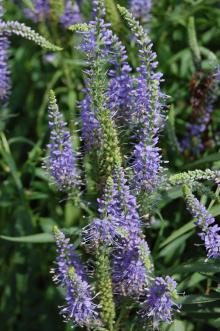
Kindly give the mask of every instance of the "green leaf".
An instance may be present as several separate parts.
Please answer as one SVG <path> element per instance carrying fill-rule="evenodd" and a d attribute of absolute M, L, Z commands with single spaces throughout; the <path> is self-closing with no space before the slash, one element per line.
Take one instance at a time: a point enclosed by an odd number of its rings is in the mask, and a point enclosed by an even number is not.
<path fill-rule="evenodd" d="M 50 233 L 44 232 L 46 233 L 42 233 L 25 236 L 17 237 L 13 237 L 1 235 L 0 237 L 1 239 L 13 242 L 26 243 L 45 243 L 54 242 L 54 239 L 52 234 Z M 72 235 L 79 235 L 80 231 L 79 229 L 75 227 L 72 227 L 67 229 L 65 228 L 60 230 L 67 234 L 71 236 Z"/>
<path fill-rule="evenodd" d="M 220 215 L 220 204 L 217 204 L 210 209 L 210 213 L 215 217 L 219 215 Z"/>
<path fill-rule="evenodd" d="M 197 261 L 181 265 L 177 267 L 172 268 L 172 273 L 183 273 L 185 272 L 189 273 L 196 272 L 211 273 L 215 273 L 220 272 L 220 262 L 204 262 L 206 261 L 200 262 L 195 262 Z"/>
<path fill-rule="evenodd" d="M 8 140 L 9 145 L 17 143 L 25 143 L 31 146 L 35 146 L 35 145 L 31 140 L 24 137 L 14 137 Z"/>
<path fill-rule="evenodd" d="M 220 161 L 220 153 L 215 153 L 211 154 L 200 159 L 188 164 L 185 167 L 184 165 L 184 169 L 186 169 L 196 167 L 199 165 L 204 165 L 202 164 L 210 163 L 216 161 Z"/>
<path fill-rule="evenodd" d="M 11 153 L 9 145 L 7 140 L 3 132 L 1 133 L 0 142 L 0 154 L 1 154 L 4 161 L 7 165 L 9 168 L 17 188 L 21 195 L 24 195 L 23 187 L 22 183 L 20 179 L 20 175 L 17 169 L 15 162 Z"/>
<path fill-rule="evenodd" d="M 159 256 L 167 256 L 171 253 L 175 253 L 177 249 L 177 247 L 178 247 L 188 239 L 193 233 L 193 231 L 190 232 L 173 241 L 168 245 L 160 251 Z"/>
<path fill-rule="evenodd" d="M 191 322 L 184 320 L 180 320 L 174 319 L 172 323 L 168 325 L 165 323 L 161 325 L 160 330 L 163 331 L 193 331 L 194 329 L 193 324 Z"/>
<path fill-rule="evenodd" d="M 194 220 L 193 220 L 189 222 L 177 230 L 172 233 L 166 240 L 161 243 L 160 248 L 164 247 L 165 246 L 177 238 L 181 236 L 187 232 L 193 229 L 194 228 L 195 228 Z"/>
<path fill-rule="evenodd" d="M 164 207 L 169 203 L 174 200 L 183 196 L 183 194 L 182 190 L 180 186 L 176 186 L 170 189 L 170 190 L 163 194 L 163 199 L 159 202 L 158 207 L 160 209 Z"/>
<path fill-rule="evenodd" d="M 219 317 L 220 316 L 220 312 L 206 312 L 205 310 L 200 312 L 194 311 L 193 312 L 190 308 L 190 313 L 189 311 L 190 317 L 195 317 L 193 318 L 199 319 L 204 322 L 204 320 L 207 320 L 213 318 L 215 319 Z M 218 330 L 220 329 L 215 329 Z"/>
<path fill-rule="evenodd" d="M 27 191 L 25 191 L 25 196 L 27 200 L 44 200 L 48 198 L 48 194 L 39 192 Z"/>
<path fill-rule="evenodd" d="M 201 304 L 205 304 L 211 302 L 219 301 L 220 299 L 220 295 L 218 296 L 211 295 L 207 296 L 199 295 L 189 295 L 187 296 L 182 297 L 184 298 L 180 298 L 179 303 L 181 303 L 183 305 Z"/>
<path fill-rule="evenodd" d="M 34 12 L 35 10 L 35 8 L 31 0 L 23 0 L 24 5 Z"/>
<path fill-rule="evenodd" d="M 46 233 L 39 233 L 41 234 L 28 235 L 30 236 L 13 237 L 1 235 L 0 237 L 1 239 L 13 242 L 26 243 L 43 243 L 54 242 L 54 239 L 52 234 Z"/>
<path fill-rule="evenodd" d="M 178 290 L 181 294 L 185 289 L 189 289 L 192 288 L 196 286 L 207 278 L 207 276 L 206 274 L 202 274 L 198 272 L 196 272 L 188 274 L 188 277 L 184 278 L 184 280 L 180 283 L 178 285 Z M 173 275 L 173 271 L 172 269 L 172 273 Z"/>
<path fill-rule="evenodd" d="M 187 232 L 195 228 L 196 227 L 195 222 L 196 221 L 192 220 L 186 224 L 173 232 L 166 240 L 161 243 L 160 248 L 162 248 L 167 245 L 171 242 L 175 240 L 177 238 L 183 235 Z M 220 215 L 220 204 L 218 204 L 211 208 L 210 212 L 214 217 Z"/>

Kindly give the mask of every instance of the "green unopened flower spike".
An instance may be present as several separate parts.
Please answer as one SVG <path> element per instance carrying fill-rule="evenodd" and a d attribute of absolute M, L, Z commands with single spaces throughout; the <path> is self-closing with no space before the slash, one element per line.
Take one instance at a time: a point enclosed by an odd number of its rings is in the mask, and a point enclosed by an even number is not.
<path fill-rule="evenodd" d="M 138 41 L 142 47 L 145 43 L 146 45 L 146 36 L 147 36 L 143 28 L 139 23 L 139 22 L 134 19 L 132 15 L 125 7 L 118 5 L 117 6 L 117 7 L 121 15 L 127 22 L 131 29 L 133 33 L 138 35 L 141 38 Z M 149 41 L 150 43 L 150 38 Z"/>
<path fill-rule="evenodd" d="M 111 275 L 111 271 L 109 257 L 109 253 L 107 250 L 101 249 L 97 252 L 96 261 L 96 269 L 97 285 L 97 289 L 99 293 L 100 303 L 101 309 L 101 313 L 100 313 L 102 321 L 104 325 L 109 331 L 113 331 L 114 330 L 113 325 L 114 327 L 115 313 L 115 306 L 113 296 L 113 292 Z"/>
<path fill-rule="evenodd" d="M 77 23 L 79 24 L 75 24 L 68 27 L 68 29 L 74 32 L 77 31 L 82 31 L 86 32 L 90 30 L 89 29 L 92 27 L 89 24 L 85 23 Z"/>
<path fill-rule="evenodd" d="M 184 172 L 170 176 L 169 181 L 170 184 L 173 185 L 180 185 L 185 184 L 192 185 L 193 183 L 194 182 L 200 180 L 206 180 L 213 181 L 217 183 L 219 183 L 218 182 L 220 178 L 220 173 L 219 171 L 215 171 L 210 169 L 205 169 L 207 170 L 196 170 L 192 171 Z"/>
<path fill-rule="evenodd" d="M 54 45 L 42 36 L 23 23 L 20 23 L 16 21 L 9 21 L 5 22 L 1 21 L 0 24 L 0 35 L 10 34 L 14 34 L 20 36 L 24 38 L 32 41 L 43 48 L 48 49 L 52 51 L 60 51 L 63 49 L 59 47 Z"/>
<path fill-rule="evenodd" d="M 110 114 L 107 109 L 102 111 L 104 112 L 101 112 L 99 117 L 100 121 L 100 125 L 102 129 L 102 139 L 101 143 L 100 160 L 100 168 L 103 174 L 107 176 L 111 175 L 113 170 L 114 170 L 116 165 L 120 165 L 122 161 L 121 156 L 118 138 L 116 130 L 114 126 L 114 123 L 110 116 Z"/>

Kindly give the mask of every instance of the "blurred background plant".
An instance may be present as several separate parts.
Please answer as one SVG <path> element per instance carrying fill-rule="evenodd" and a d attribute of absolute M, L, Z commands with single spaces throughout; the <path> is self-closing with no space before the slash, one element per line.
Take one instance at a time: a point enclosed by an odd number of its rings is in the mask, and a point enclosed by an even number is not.
<path fill-rule="evenodd" d="M 94 212 L 90 205 L 81 205 L 77 199 L 70 199 L 57 192 L 42 168 L 42 160 L 46 153 L 45 147 L 48 141 L 47 109 L 48 93 L 52 87 L 55 91 L 60 105 L 73 133 L 80 129 L 78 101 L 82 100 L 85 63 L 77 47 L 79 37 L 66 28 L 70 24 L 87 21 L 91 18 L 91 1 L 76 1 L 71 17 L 64 17 L 66 4 L 62 1 L 50 1 L 50 11 L 46 8 L 43 15 L 38 14 L 38 1 L 5 1 L 5 18 L 9 20 L 18 20 L 32 27 L 53 43 L 63 48 L 63 52 L 52 52 L 41 49 L 28 41 L 12 36 L 9 52 L 9 63 L 12 85 L 10 99 L 1 111 L 0 121 L 0 165 L 1 185 L 0 192 L 1 264 L 0 293 L 1 299 L 0 312 L 1 326 L 6 331 L 23 330 L 71 330 L 70 325 L 63 324 L 57 308 L 61 301 L 61 295 L 53 285 L 49 271 L 53 264 L 55 249 L 51 232 L 53 226 L 57 225 L 70 235 L 76 247 L 80 250 L 80 229 L 87 224 L 85 218 L 94 217 Z M 220 124 L 218 90 L 213 84 L 213 74 L 217 68 L 220 50 L 218 43 L 220 35 L 220 9 L 218 0 L 184 0 L 179 3 L 173 0 L 152 1 L 150 15 L 140 19 L 149 32 L 158 56 L 159 70 L 164 73 L 165 81 L 161 89 L 168 95 L 168 123 L 165 134 L 161 137 L 161 145 L 164 158 L 169 161 L 169 171 L 172 173 L 199 168 L 219 169 L 220 162 L 219 145 L 219 136 Z M 190 295 L 183 306 L 182 312 L 171 326 L 165 326 L 164 330 L 184 330 L 189 331 L 220 330 L 219 292 L 218 288 L 220 262 L 205 262 L 204 250 L 199 241 L 190 214 L 186 211 L 181 188 L 177 185 L 162 196 L 153 217 L 145 216 L 151 225 L 150 230 L 150 245 L 157 268 L 163 274 L 174 274 L 179 283 L 179 291 Z M 203 131 L 202 142 L 206 148 L 200 149 L 195 142 L 193 153 L 191 147 L 196 137 L 189 130 L 190 144 L 184 146 L 182 142 L 190 125 L 195 125 L 196 118 L 194 96 L 199 96 L 214 94 L 213 109 Z M 108 18 L 115 30 L 126 45 L 130 62 L 133 67 L 137 67 L 136 46 L 118 12 L 113 1 L 106 0 Z M 214 202 L 218 197 L 212 193 L 210 184 L 201 184 L 196 188 L 203 203 L 208 203 L 209 209 L 217 219 L 220 214 L 220 204 Z M 92 205 L 96 200 L 92 178 L 94 165 L 87 161 L 85 165 L 90 188 L 87 199 Z M 192 40 L 195 36 L 198 53 L 193 51 Z M 132 8 L 131 4 L 126 1 L 117 1 L 122 5 Z M 76 147 L 81 144 L 78 138 L 74 133 L 74 143 Z M 203 116 L 207 105 L 206 100 L 202 107 Z"/>

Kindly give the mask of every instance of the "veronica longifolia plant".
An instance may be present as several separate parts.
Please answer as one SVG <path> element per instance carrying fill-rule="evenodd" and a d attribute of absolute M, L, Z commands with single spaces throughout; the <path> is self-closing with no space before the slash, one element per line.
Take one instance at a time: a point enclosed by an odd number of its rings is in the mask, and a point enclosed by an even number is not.
<path fill-rule="evenodd" d="M 82 36 L 79 48 L 86 58 L 84 98 L 80 103 L 82 128 L 81 139 L 84 147 L 81 155 L 98 165 L 94 179 L 98 189 L 97 210 L 88 224 L 82 229 L 82 246 L 93 261 L 93 272 L 88 273 L 88 268 L 82 267 L 73 246 L 63 233 L 55 228 L 55 239 L 57 246 L 56 268 L 52 269 L 54 282 L 66 290 L 65 305 L 60 311 L 68 322 L 94 330 L 105 330 L 112 331 L 120 329 L 125 330 L 122 317 L 126 309 L 138 312 L 137 327 L 151 325 L 157 329 L 161 322 L 171 323 L 175 309 L 179 311 L 177 284 L 170 276 L 165 275 L 157 276 L 150 248 L 145 238 L 140 198 L 143 194 L 148 197 L 149 205 L 153 194 L 163 188 L 170 188 L 177 185 L 183 186 L 186 203 L 189 210 L 196 219 L 196 224 L 200 229 L 199 237 L 203 240 L 209 258 L 219 257 L 219 229 L 212 216 L 192 193 L 197 188 L 200 180 L 210 180 L 219 183 L 219 172 L 210 170 L 186 172 L 168 177 L 164 170 L 159 143 L 159 132 L 164 127 L 165 119 L 163 112 L 165 96 L 160 89 L 162 74 L 157 71 L 156 55 L 152 50 L 152 44 L 146 32 L 142 27 L 125 8 L 118 6 L 119 12 L 129 26 L 137 44 L 139 64 L 136 71 L 132 69 L 128 61 L 125 48 L 111 29 L 111 25 L 105 21 L 105 11 L 104 2 L 100 0 L 93 3 L 94 19 L 88 23 L 74 25 L 69 29 L 77 32 Z M 76 160 L 76 153 L 72 147 L 70 134 L 57 106 L 54 93 L 50 91 L 49 104 L 49 125 L 51 132 L 47 168 L 60 190 L 68 187 L 68 191 L 76 187 L 80 190 L 78 176 L 79 172 Z M 123 139 L 120 134 L 121 130 L 125 132 L 133 132 L 133 136 L 128 138 L 127 144 L 129 148 L 125 152 L 122 147 Z M 89 285 L 90 281 L 94 286 Z"/>
<path fill-rule="evenodd" d="M 215 259 L 220 257 L 220 230 L 210 210 L 217 196 L 205 188 L 212 200 L 208 208 L 198 198 L 204 188 L 201 181 L 209 181 L 218 186 L 220 182 L 220 172 L 215 170 L 194 170 L 168 176 L 163 163 L 159 135 L 165 125 L 166 119 L 164 112 L 166 97 L 161 91 L 162 75 L 158 70 L 158 65 L 152 43 L 140 22 L 145 20 L 140 11 L 145 8 L 147 16 L 151 1 L 131 1 L 130 6 L 137 20 L 123 7 L 117 6 L 119 21 L 123 19 L 130 29 L 132 36 L 129 40 L 136 43 L 137 55 L 137 68 L 131 66 L 125 48 L 109 22 L 111 1 L 93 0 L 93 19 L 87 23 L 82 23 L 79 11 L 80 2 L 56 0 L 44 1 L 37 0 L 32 2 L 32 8 L 28 15 L 37 22 L 54 17 L 65 27 L 78 22 L 69 29 L 78 33 L 81 41 L 78 48 L 85 60 L 83 97 L 79 103 L 81 127 L 79 131 L 79 154 L 72 141 L 72 133 L 59 109 L 54 92 L 49 91 L 48 121 L 49 131 L 48 155 L 44 163 L 48 177 L 56 186 L 57 190 L 67 193 L 69 198 L 77 196 L 80 208 L 87 224 L 83 224 L 81 235 L 81 257 L 74 245 L 66 235 L 67 229 L 59 230 L 55 225 L 54 234 L 57 256 L 51 271 L 54 283 L 61 287 L 65 304 L 59 308 L 64 320 L 74 326 L 96 331 L 126 331 L 131 329 L 138 330 L 160 328 L 161 323 L 171 323 L 175 314 L 180 308 L 176 281 L 168 275 L 160 274 L 151 252 L 150 230 L 144 225 L 145 215 L 144 211 L 145 203 L 152 214 L 154 197 L 159 191 L 181 187 L 187 208 L 195 220 L 195 228 L 199 230 L 199 239 L 205 248 L 208 259 Z M 12 34 L 26 38 L 47 49 L 55 51 L 61 50 L 25 25 L 18 22 L 3 20 L 3 10 L 0 1 L 0 100 L 6 102 L 10 89 L 10 77 L 7 63 L 8 59 L 9 38 Z M 212 77 L 212 84 L 207 96 L 206 104 L 211 111 L 214 98 L 216 84 L 219 80 L 219 69 Z M 94 170 L 90 176 L 95 184 L 90 198 L 90 188 L 87 182 L 87 164 Z M 106 19 L 105 3 L 108 10 Z"/>
<path fill-rule="evenodd" d="M 156 64 L 151 42 L 137 21 L 123 8 L 119 6 L 119 11 L 128 23 L 139 45 L 140 63 L 136 75 L 132 75 L 132 70 L 128 62 L 125 48 L 111 29 L 111 25 L 105 22 L 105 9 L 103 1 L 94 1 L 95 19 L 87 24 L 78 24 L 70 28 L 82 36 L 80 48 L 85 55 L 87 63 L 85 83 L 85 98 L 80 104 L 82 115 L 82 138 L 85 156 L 95 158 L 98 165 L 98 171 L 95 180 L 99 189 L 98 209 L 95 218 L 82 230 L 82 243 L 84 248 L 94 258 L 94 273 L 90 274 L 96 296 L 92 292 L 85 274 L 78 266 L 73 247 L 65 237 L 56 230 L 55 235 L 58 251 L 54 281 L 66 288 L 66 304 L 61 312 L 68 321 L 87 328 L 114 331 L 118 323 L 124 324 L 118 317 L 127 299 L 139 304 L 140 323 L 147 324 L 151 321 L 156 327 L 162 322 L 170 322 L 176 305 L 175 300 L 177 299 L 176 284 L 170 277 L 155 277 L 155 270 L 149 246 L 145 240 L 140 207 L 136 198 L 143 189 L 149 195 L 158 188 L 162 171 L 158 144 L 158 132 L 163 123 L 162 107 L 163 95 L 159 89 L 161 74 L 155 73 Z M 75 180 L 76 166 L 69 142 L 69 136 L 57 107 L 50 97 L 49 118 L 50 118 L 51 138 L 49 164 L 48 168 L 58 185 L 63 178 L 72 186 L 78 184 Z M 126 171 L 128 155 L 122 154 L 120 129 L 130 130 L 130 125 L 136 128 L 136 144 L 132 155 L 131 171 L 128 175 Z M 130 151 L 133 145 L 131 138 Z"/>

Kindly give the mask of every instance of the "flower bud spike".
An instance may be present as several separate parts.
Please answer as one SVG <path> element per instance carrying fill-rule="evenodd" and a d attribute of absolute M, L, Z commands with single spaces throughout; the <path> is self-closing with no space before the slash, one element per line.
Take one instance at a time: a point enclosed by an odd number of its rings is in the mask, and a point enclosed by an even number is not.
<path fill-rule="evenodd" d="M 16 21 L 12 21 L 2 22 L 0 20 L 0 35 L 10 35 L 14 34 L 22 37 L 28 40 L 32 41 L 43 48 L 53 51 L 60 51 L 63 49 L 61 48 L 56 46 L 51 43 L 42 36 L 23 23 L 20 23 Z"/>
<path fill-rule="evenodd" d="M 113 297 L 113 292 L 111 275 L 111 271 L 109 257 L 109 253 L 106 249 L 101 249 L 97 251 L 96 260 L 96 267 L 97 289 L 99 293 L 101 311 L 101 318 L 104 325 L 109 331 L 114 331 L 115 315 L 115 305 Z"/>

